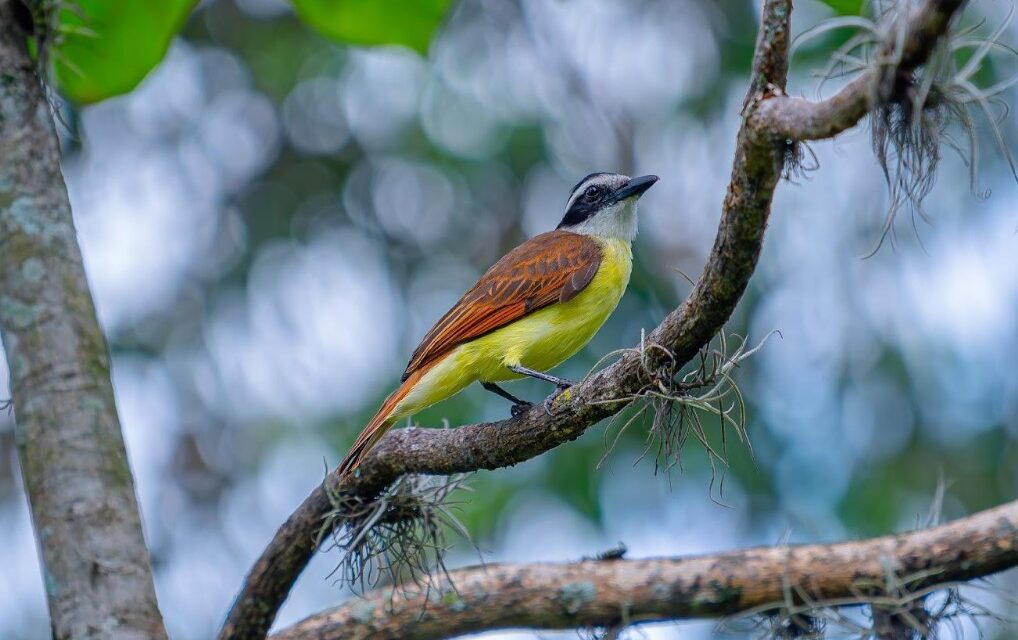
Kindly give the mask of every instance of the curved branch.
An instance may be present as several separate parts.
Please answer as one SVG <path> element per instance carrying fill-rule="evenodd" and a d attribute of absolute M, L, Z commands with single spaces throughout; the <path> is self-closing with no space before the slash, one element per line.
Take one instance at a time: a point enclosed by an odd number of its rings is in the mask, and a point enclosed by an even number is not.
<path fill-rule="evenodd" d="M 465 426 L 450 430 L 403 429 L 390 431 L 361 467 L 362 474 L 341 488 L 334 473 L 306 499 L 279 530 L 250 571 L 220 633 L 219 639 L 263 639 L 285 597 L 313 554 L 325 515 L 333 508 L 327 494 L 340 491 L 370 500 L 405 474 L 448 474 L 515 465 L 580 436 L 587 428 L 622 409 L 644 385 L 643 370 L 664 365 L 669 353 L 677 365 L 687 363 L 726 323 L 747 286 L 758 259 L 774 193 L 784 165 L 783 137 L 759 124 L 758 111 L 784 93 L 792 0 L 766 0 L 755 50 L 751 83 L 745 102 L 743 123 L 738 133 L 735 157 L 715 242 L 705 268 L 686 302 L 670 313 L 646 339 L 645 345 L 660 345 L 665 349 L 633 350 L 573 388 L 556 403 L 556 413 L 549 417 L 540 406 L 515 419 Z M 925 28 L 912 34 L 930 41 L 906 47 L 919 63 L 947 27 L 946 19 L 939 24 L 940 31 Z M 944 0 L 929 0 L 920 13 L 949 4 Z"/>
<path fill-rule="evenodd" d="M 883 587 L 892 575 L 912 592 L 934 585 L 986 576 L 1018 565 L 1018 500 L 936 528 L 865 540 L 832 544 L 761 547 L 703 556 L 633 560 L 589 560 L 572 563 L 547 563 L 469 567 L 451 572 L 448 585 L 440 590 L 381 589 L 329 611 L 311 617 L 270 637 L 274 640 L 313 638 L 320 640 L 430 640 L 474 632 L 511 628 L 558 629 L 613 626 L 640 622 L 733 616 L 753 610 L 773 610 L 785 606 L 793 589 L 800 600 L 862 603 L 885 595 Z"/>
<path fill-rule="evenodd" d="M 342 490 L 371 499 L 405 474 L 447 474 L 508 466 L 527 460 L 561 444 L 576 439 L 590 426 L 622 409 L 642 385 L 640 372 L 649 359 L 651 368 L 666 356 L 656 350 L 647 350 L 643 358 L 632 352 L 573 388 L 552 416 L 539 406 L 516 419 L 460 427 L 453 430 L 391 430 L 361 467 L 363 473 Z M 715 244 L 707 264 L 690 297 L 649 335 L 645 343 L 665 346 L 681 364 L 691 359 L 727 321 L 747 285 L 759 255 L 774 188 L 781 172 L 782 153 L 774 144 L 757 142 L 758 137 L 744 125 L 739 134 L 739 148 Z M 325 515 L 332 507 L 327 494 L 336 488 L 337 476 L 333 474 L 309 496 L 280 529 L 251 570 L 221 632 L 220 639 L 263 638 L 285 596 L 315 550 L 315 540 Z M 762 29 L 754 66 L 761 78 L 759 85 L 783 84 L 787 66 L 788 24 L 791 0 L 769 0 L 765 24 L 770 28 Z"/>
<path fill-rule="evenodd" d="M 119 638 L 166 638 L 156 598 L 148 553 L 143 538 L 134 486 L 115 406 L 106 343 L 99 327 L 87 282 L 60 167 L 60 152 L 49 104 L 10 1 L 0 0 L 0 326 L 11 372 L 19 460 L 43 563 L 53 638 L 69 639 L 90 638 L 115 632 Z"/>
<path fill-rule="evenodd" d="M 891 37 L 886 40 L 879 58 L 890 62 L 871 68 L 850 82 L 831 98 L 816 102 L 801 98 L 779 95 L 771 97 L 760 104 L 753 116 L 753 127 L 769 131 L 775 136 L 790 140 L 804 141 L 831 138 L 855 126 L 881 99 L 879 89 L 883 78 L 905 76 L 925 62 L 937 44 L 939 37 L 947 32 L 951 19 L 966 0 L 930 0 L 921 5 L 908 19 L 899 52 L 897 41 Z"/>

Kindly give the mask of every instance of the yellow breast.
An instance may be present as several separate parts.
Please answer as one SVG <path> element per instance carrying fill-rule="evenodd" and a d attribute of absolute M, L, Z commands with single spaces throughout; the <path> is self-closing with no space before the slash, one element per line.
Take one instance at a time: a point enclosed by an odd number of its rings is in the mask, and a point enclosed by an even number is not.
<path fill-rule="evenodd" d="M 475 381 L 495 382 L 520 378 L 506 367 L 510 365 L 520 365 L 540 371 L 546 371 L 558 365 L 581 349 L 594 335 L 619 303 L 631 276 L 632 256 L 630 244 L 623 240 L 594 237 L 603 252 L 598 271 L 589 284 L 572 299 L 543 308 L 493 332 L 459 346 L 426 374 L 394 412 L 394 418 L 401 419 L 456 393 Z"/>
<path fill-rule="evenodd" d="M 471 343 L 477 354 L 476 363 L 478 380 L 493 381 L 514 379 L 520 377 L 506 370 L 507 365 L 520 365 L 540 371 L 548 371 L 576 353 L 592 338 L 616 307 L 624 292 L 630 278 L 632 257 L 630 246 L 625 241 L 597 239 L 602 251 L 602 259 L 598 271 L 587 287 L 570 300 L 544 308 Z"/>

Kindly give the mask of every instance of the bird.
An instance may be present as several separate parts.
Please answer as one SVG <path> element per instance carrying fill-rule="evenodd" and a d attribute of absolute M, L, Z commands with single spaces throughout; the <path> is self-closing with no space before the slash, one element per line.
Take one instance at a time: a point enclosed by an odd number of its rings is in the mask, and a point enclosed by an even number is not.
<path fill-rule="evenodd" d="M 586 176 L 572 188 L 560 223 L 554 230 L 532 237 L 502 257 L 434 324 L 411 355 L 398 388 L 389 395 L 355 441 L 337 469 L 342 483 L 352 476 L 380 439 L 395 423 L 458 393 L 474 382 L 513 403 L 510 411 L 514 418 L 533 405 L 500 388 L 499 383 L 531 376 L 556 386 L 543 405 L 550 414 L 556 397 L 573 382 L 547 372 L 583 348 L 616 308 L 628 284 L 632 268 L 632 243 L 637 233 L 637 201 L 659 178 L 651 174 L 634 178 L 616 173 L 598 172 Z"/>

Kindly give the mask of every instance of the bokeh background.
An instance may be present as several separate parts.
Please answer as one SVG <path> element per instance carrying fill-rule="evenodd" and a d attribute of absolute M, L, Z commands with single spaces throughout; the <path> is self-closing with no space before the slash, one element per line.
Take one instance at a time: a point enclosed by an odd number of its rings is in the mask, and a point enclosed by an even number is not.
<path fill-rule="evenodd" d="M 341 48 L 308 31 L 281 0 L 203 1 L 161 65 L 131 94 L 80 111 L 64 105 L 65 173 L 91 283 L 113 355 L 115 387 L 156 571 L 157 591 L 173 638 L 211 638 L 249 567 L 280 523 L 336 462 L 401 373 L 409 352 L 434 320 L 505 250 L 558 223 L 570 185 L 592 170 L 659 174 L 662 181 L 643 199 L 633 281 L 618 310 L 587 349 L 557 371 L 578 378 L 610 350 L 633 345 L 687 294 L 712 244 L 729 169 L 756 29 L 757 2 L 582 0 L 461 1 L 424 57 L 403 48 Z M 754 451 L 733 443 L 722 490 L 701 447 L 691 441 L 678 468 L 657 474 L 645 449 L 646 426 L 631 427 L 601 467 L 606 426 L 513 469 L 475 474 L 458 512 L 480 550 L 459 539 L 449 556 L 452 566 L 487 560 L 567 560 L 626 543 L 631 557 L 716 551 L 743 545 L 845 539 L 910 529 L 925 518 L 943 478 L 943 517 L 954 518 L 1018 496 L 1018 187 L 982 120 L 980 168 L 974 189 L 963 161 L 947 152 L 927 207 L 931 223 L 898 216 L 895 242 L 864 258 L 880 239 L 888 195 L 864 126 L 832 143 L 812 145 L 820 169 L 780 185 L 759 269 L 727 330 L 756 343 L 774 329 L 782 332 L 738 371 Z M 48 638 L 43 585 L 14 447 L 12 416 L 0 414 L 0 638 Z M 279 615 L 282 626 L 351 596 L 327 576 L 339 558 L 335 553 L 318 555 Z M 509 405 L 477 388 L 418 416 L 425 426 L 505 418 Z M 811 76 L 844 34 L 810 40 L 795 54 L 790 92 L 813 97 L 818 83 Z M 710 622 L 643 627 L 645 638 L 703 638 L 722 633 Z M 965 20 L 995 28 L 1007 15 L 1008 3 L 985 0 L 970 7 Z M 795 12 L 796 33 L 834 14 L 832 3 L 803 1 Z M 987 84 L 1010 77 L 1015 60 L 997 56 L 979 79 Z M 1018 616 L 1018 609 L 989 590 L 969 594 L 1003 616 Z M 532 399 L 544 397 L 546 386 L 519 381 L 510 390 Z M 1018 626 L 984 621 L 987 636 L 1014 637 Z M 988 582 L 998 590 L 1018 589 L 1014 571 Z M 1009 145 L 1018 139 L 1013 115 L 1001 124 Z M 1016 47 L 1018 31 L 1012 24 L 1001 38 Z M 6 367 L 0 359 L 0 389 L 7 389 Z"/>

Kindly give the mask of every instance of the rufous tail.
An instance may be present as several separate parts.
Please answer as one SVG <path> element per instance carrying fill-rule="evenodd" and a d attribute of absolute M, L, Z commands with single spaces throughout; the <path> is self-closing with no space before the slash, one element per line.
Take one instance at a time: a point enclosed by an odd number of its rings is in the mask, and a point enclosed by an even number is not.
<path fill-rule="evenodd" d="M 341 481 L 344 481 L 354 473 L 366 457 L 386 432 L 390 429 L 397 419 L 393 414 L 400 401 L 404 399 L 430 367 L 422 367 L 415 371 L 393 392 L 388 396 L 374 416 L 362 431 L 338 467 Z"/>

